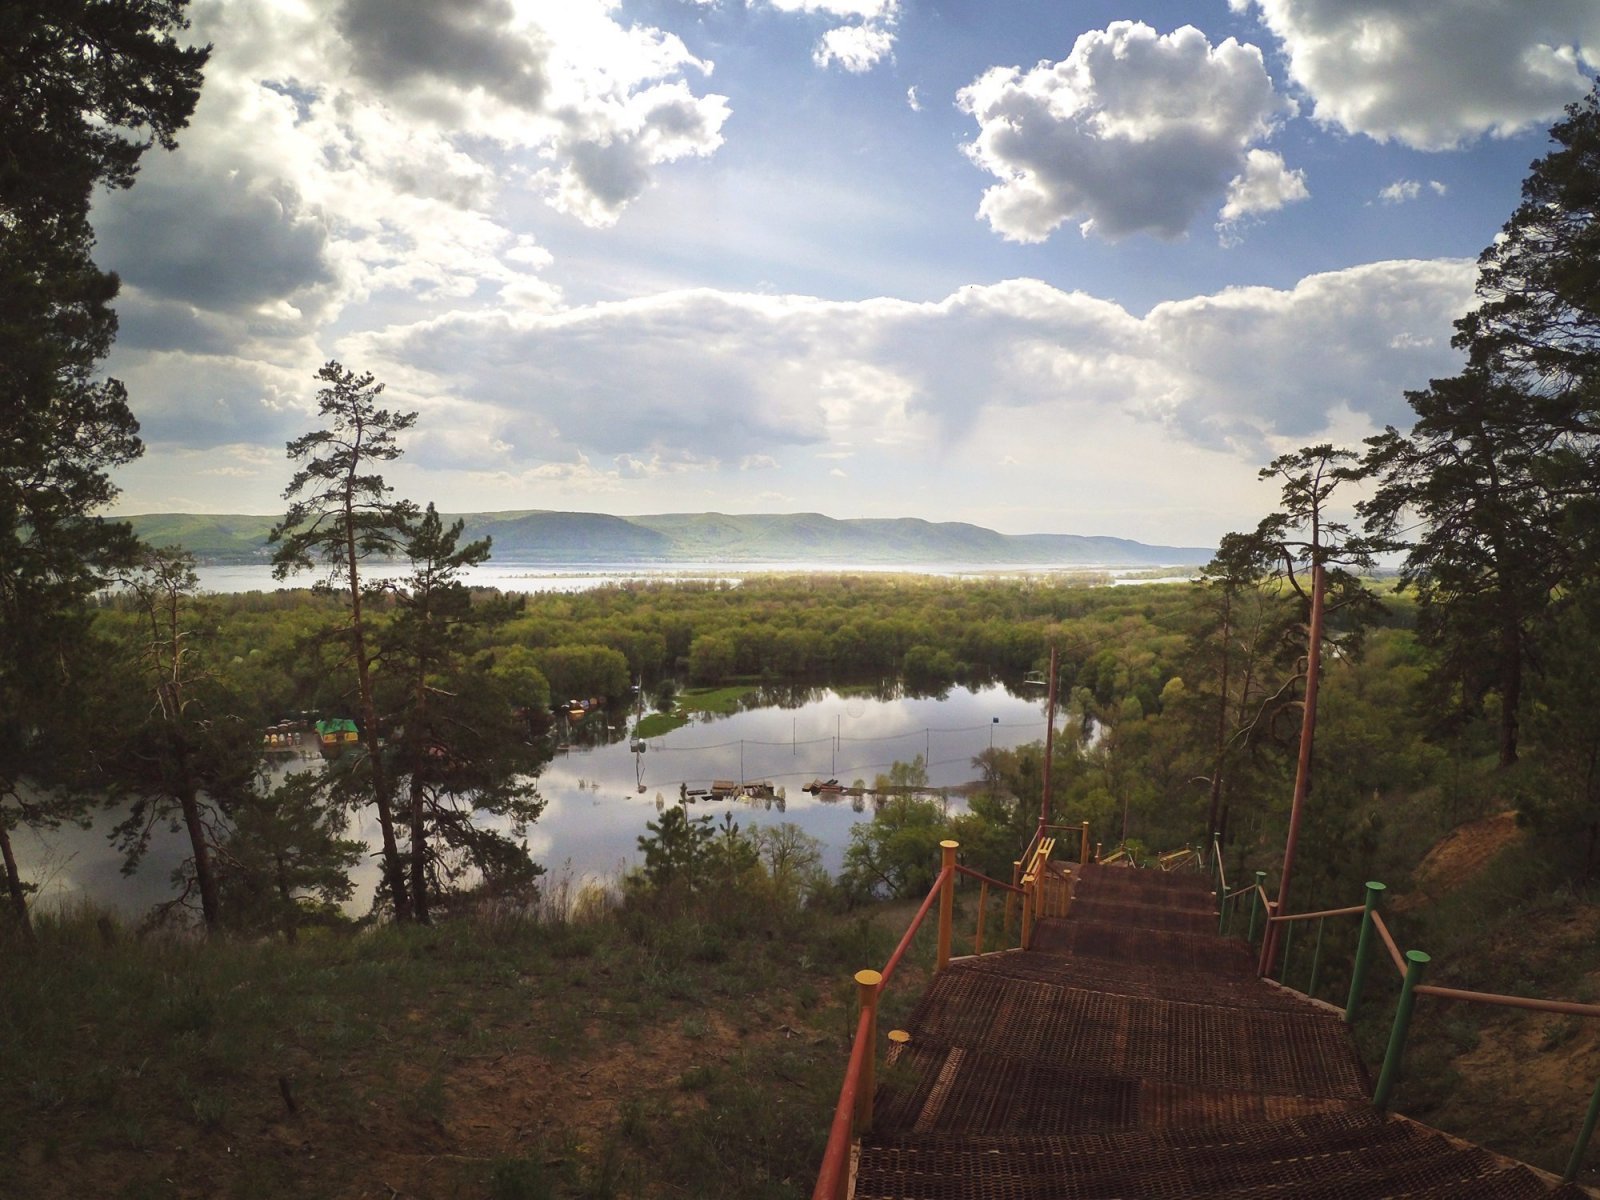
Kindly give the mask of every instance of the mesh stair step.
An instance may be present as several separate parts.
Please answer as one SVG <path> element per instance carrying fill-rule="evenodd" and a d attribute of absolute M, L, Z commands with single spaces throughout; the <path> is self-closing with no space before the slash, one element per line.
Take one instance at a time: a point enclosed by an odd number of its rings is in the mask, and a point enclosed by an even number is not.
<path fill-rule="evenodd" d="M 1113 923 L 1132 928 L 1170 930 L 1217 936 L 1217 914 L 1210 909 L 1179 909 L 1162 905 L 1134 903 L 1075 895 L 1072 902 L 1070 919 L 1091 922 Z"/>
<path fill-rule="evenodd" d="M 885 1072 L 875 1098 L 875 1127 L 885 1135 L 897 1132 L 1056 1134 L 1178 1126 L 1189 1127 L 1281 1118 L 1366 1105 L 1363 1098 L 1271 1094 L 1208 1085 L 1134 1078 L 1101 1070 L 1095 1066 L 1054 1066 L 1005 1057 L 924 1045 L 909 1048 Z"/>
<path fill-rule="evenodd" d="M 1285 1094 L 1361 1099 L 1367 1095 L 1367 1081 L 1339 1018 L 1320 1009 L 1292 1012 L 1112 995 L 1090 990 L 968 972 L 948 971 L 937 977 L 908 1024 L 914 1046 L 947 1047 L 1064 1068 L 1096 1062 L 1103 1071 L 1140 1078 Z"/>
<path fill-rule="evenodd" d="M 1170 873 L 1143 871 L 1089 864 L 1071 866 L 1076 888 L 1087 895 L 1137 898 L 1145 902 L 1172 903 L 1177 906 L 1214 904 L 1215 894 L 1210 877 L 1200 872 Z"/>
<path fill-rule="evenodd" d="M 1241 942 L 1214 935 L 1165 930 L 1149 930 L 1107 922 L 1066 918 L 1039 922 L 1029 952 L 1082 956 L 1242 977 L 1251 975 L 1255 967 L 1255 955 Z"/>
<path fill-rule="evenodd" d="M 1102 991 L 1112 994 L 1238 1006 L 1251 1006 L 1298 1012 L 1310 1007 L 1302 996 L 1254 977 L 1221 977 L 1208 972 L 1185 972 L 1139 964 L 1120 963 L 1113 960 L 1017 952 L 957 960 L 951 968 Z"/>
<path fill-rule="evenodd" d="M 1154 1138 L 1142 1133 L 1103 1136 L 1013 1137 L 907 1137 L 877 1140 L 863 1147 L 855 1194 L 858 1200 L 1024 1200 L 1093 1200 L 1232 1197 L 1238 1200 L 1357 1200 L 1382 1197 L 1498 1197 L 1504 1200 L 1553 1195 L 1549 1186 L 1534 1173 L 1475 1148 L 1461 1146 L 1410 1122 L 1388 1121 L 1370 1113 L 1220 1128 L 1203 1137 Z"/>

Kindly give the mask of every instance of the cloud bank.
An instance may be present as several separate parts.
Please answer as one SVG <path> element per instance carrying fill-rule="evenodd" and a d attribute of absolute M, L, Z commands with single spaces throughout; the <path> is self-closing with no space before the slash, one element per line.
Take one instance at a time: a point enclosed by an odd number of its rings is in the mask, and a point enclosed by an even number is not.
<path fill-rule="evenodd" d="M 1247 288 L 1161 304 L 1141 318 L 1112 303 L 1026 279 L 966 288 L 930 304 L 887 299 L 852 302 L 695 290 L 551 313 L 460 312 L 359 337 L 359 360 L 418 406 L 461 415 L 459 397 L 471 397 L 471 421 L 443 416 L 432 423 L 460 429 L 457 461 L 511 474 L 587 459 L 696 467 L 767 465 L 825 453 L 955 455 L 979 429 L 1015 424 L 1019 444 L 1072 428 L 1080 415 L 1115 412 L 1183 443 L 1257 459 L 1279 443 L 1308 439 L 1349 418 L 1373 428 L 1406 417 L 1402 391 L 1451 369 L 1450 322 L 1472 301 L 1472 263 L 1399 261 L 1310 276 L 1291 289 Z"/>

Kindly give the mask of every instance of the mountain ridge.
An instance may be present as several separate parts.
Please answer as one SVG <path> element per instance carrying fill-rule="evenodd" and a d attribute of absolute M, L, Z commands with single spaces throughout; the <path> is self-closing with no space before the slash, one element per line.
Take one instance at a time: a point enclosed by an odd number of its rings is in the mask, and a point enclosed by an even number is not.
<path fill-rule="evenodd" d="M 900 563 L 938 565 L 1159 567 L 1202 565 L 1214 555 L 1213 548 L 1153 545 L 1106 535 L 1046 534 L 1009 535 L 966 522 L 934 522 L 915 517 L 837 519 L 813 512 L 732 514 L 704 512 L 650 514 L 626 517 L 594 512 L 519 509 L 493 512 L 441 514 L 446 521 L 463 520 L 466 538 L 492 537 L 494 561 L 611 564 L 704 561 L 885 565 Z M 264 562 L 269 556 L 266 538 L 278 518 L 235 514 L 150 513 L 124 517 L 142 539 L 160 545 L 181 545 L 210 564 Z"/>

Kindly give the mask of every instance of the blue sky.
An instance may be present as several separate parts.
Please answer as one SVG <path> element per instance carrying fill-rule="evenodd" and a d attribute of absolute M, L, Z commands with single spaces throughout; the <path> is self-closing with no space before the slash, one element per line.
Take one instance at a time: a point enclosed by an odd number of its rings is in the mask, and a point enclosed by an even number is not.
<path fill-rule="evenodd" d="M 101 263 L 123 275 L 122 334 L 109 368 L 127 382 L 149 451 L 121 473 L 119 511 L 280 512 L 285 442 L 312 426 L 316 368 L 331 357 L 385 380 L 392 402 L 422 415 L 393 481 L 401 493 L 448 510 L 795 511 L 972 521 L 1008 532 L 1076 532 L 1192 545 L 1253 524 L 1273 501 L 1255 470 L 1276 453 L 1318 440 L 1350 443 L 1408 415 L 1402 392 L 1457 368 L 1449 326 L 1472 302 L 1473 260 L 1506 218 L 1560 108 L 1589 90 L 1600 59 L 1600 6 L 1582 0 L 1218 0 L 1207 3 L 872 0 L 195 0 L 193 36 L 216 46 L 200 107 L 176 154 L 148 156 L 137 187 L 96 204 Z"/>

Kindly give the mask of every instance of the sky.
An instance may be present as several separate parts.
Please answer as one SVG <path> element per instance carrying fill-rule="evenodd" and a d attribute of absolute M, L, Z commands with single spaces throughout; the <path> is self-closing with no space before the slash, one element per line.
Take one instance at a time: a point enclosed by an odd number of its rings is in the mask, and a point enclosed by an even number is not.
<path fill-rule="evenodd" d="M 125 382 L 148 450 L 118 474 L 117 512 L 281 513 L 289 440 L 316 427 L 317 369 L 331 359 L 383 381 L 387 403 L 420 416 L 388 478 L 399 495 L 449 511 L 799 512 L 971 522 L 1009 533 L 1079 533 L 1197 546 L 1255 524 L 1276 499 L 1256 471 L 1278 453 L 1321 441 L 1352 445 L 1388 424 L 1410 426 L 1404 392 L 1460 370 L 1451 323 L 1472 305 L 1476 257 L 1508 217 L 1562 107 L 1587 93 L 1600 66 L 1600 4 L 1570 0 L 194 0 L 190 37 L 214 46 L 199 106 L 175 153 L 150 152 L 133 189 L 96 198 L 97 261 L 121 275 L 120 334 L 106 370 Z"/>

